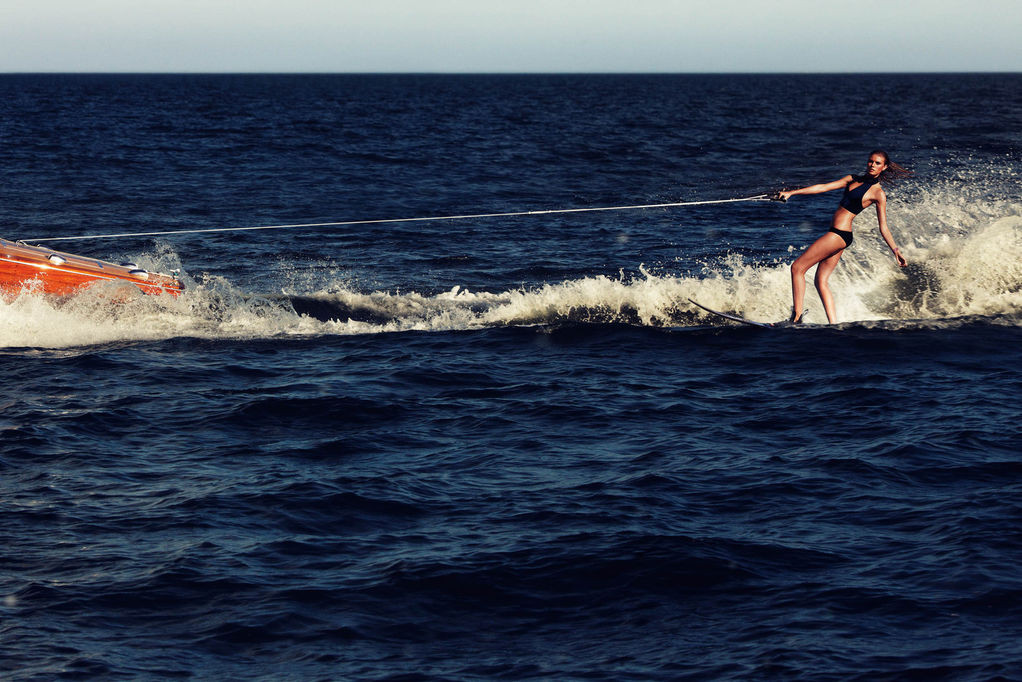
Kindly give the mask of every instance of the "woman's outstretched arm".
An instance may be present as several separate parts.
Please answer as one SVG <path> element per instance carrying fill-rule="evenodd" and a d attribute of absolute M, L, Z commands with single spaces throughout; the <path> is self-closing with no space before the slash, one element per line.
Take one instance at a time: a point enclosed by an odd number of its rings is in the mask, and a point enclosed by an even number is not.
<path fill-rule="evenodd" d="M 783 201 L 787 201 L 791 196 L 800 195 L 816 194 L 846 187 L 853 179 L 850 174 L 838 180 L 828 183 L 821 183 L 794 190 L 779 191 L 778 195 Z"/>

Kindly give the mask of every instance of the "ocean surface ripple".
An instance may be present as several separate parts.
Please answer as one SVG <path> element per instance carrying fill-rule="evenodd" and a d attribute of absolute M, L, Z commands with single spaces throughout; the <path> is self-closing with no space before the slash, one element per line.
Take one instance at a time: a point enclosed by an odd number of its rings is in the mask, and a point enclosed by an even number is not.
<path fill-rule="evenodd" d="M 882 144 L 917 174 L 891 193 L 890 222 L 912 265 L 899 272 L 865 214 L 833 280 L 841 320 L 829 326 L 810 292 L 811 324 L 767 330 L 712 319 L 687 299 L 760 320 L 788 316 L 788 263 L 826 225 L 837 196 L 683 209 L 59 243 L 55 247 L 182 273 L 189 290 L 177 300 L 136 298 L 113 304 L 99 291 L 56 302 L 29 291 L 0 299 L 0 355 L 6 375 L 0 407 L 0 676 L 5 679 L 726 680 L 1022 680 L 1021 396 L 1022 204 L 1017 196 L 1019 75 L 869 75 L 869 96 L 852 87 L 838 105 L 833 76 L 0 76 L 5 239 L 650 203 L 745 196 L 857 172 L 869 150 Z"/>

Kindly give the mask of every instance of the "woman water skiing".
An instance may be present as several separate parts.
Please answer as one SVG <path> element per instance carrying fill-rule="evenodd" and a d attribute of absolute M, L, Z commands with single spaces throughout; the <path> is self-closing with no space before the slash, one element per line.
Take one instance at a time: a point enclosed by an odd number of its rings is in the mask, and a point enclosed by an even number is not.
<path fill-rule="evenodd" d="M 818 264 L 815 283 L 830 323 L 836 322 L 834 302 L 828 283 L 829 277 L 837 265 L 843 252 L 852 242 L 852 221 L 866 206 L 875 205 L 880 233 L 901 267 L 905 267 L 907 262 L 896 245 L 887 225 L 886 214 L 886 197 L 882 186 L 909 176 L 910 172 L 890 160 L 889 155 L 880 149 L 870 154 L 865 175 L 857 176 L 848 175 L 834 182 L 818 184 L 794 190 L 777 192 L 776 198 L 784 202 L 793 195 L 816 194 L 843 188 L 844 194 L 833 217 L 830 230 L 819 238 L 795 260 L 791 267 L 793 302 L 791 322 L 800 324 L 804 311 L 805 274 L 814 265 Z"/>

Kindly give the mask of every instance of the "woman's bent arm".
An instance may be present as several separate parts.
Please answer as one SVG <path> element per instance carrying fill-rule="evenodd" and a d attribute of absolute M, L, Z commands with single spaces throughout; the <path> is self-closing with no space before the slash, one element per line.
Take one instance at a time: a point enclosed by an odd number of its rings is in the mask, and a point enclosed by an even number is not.
<path fill-rule="evenodd" d="M 886 213 L 886 198 L 882 190 L 876 201 L 876 207 L 879 231 L 882 237 L 894 255 L 899 266 L 904 267 L 907 265 L 907 260 L 901 255 L 900 251 L 895 242 L 887 224 Z"/>

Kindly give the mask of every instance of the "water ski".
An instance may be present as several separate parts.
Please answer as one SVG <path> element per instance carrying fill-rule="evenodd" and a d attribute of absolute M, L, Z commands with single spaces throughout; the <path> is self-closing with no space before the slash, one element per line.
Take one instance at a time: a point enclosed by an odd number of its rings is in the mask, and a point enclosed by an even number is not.
<path fill-rule="evenodd" d="M 782 326 L 787 326 L 788 323 L 768 323 L 750 320 L 736 315 L 715 310 L 707 307 L 689 298 L 689 301 L 700 308 L 716 316 L 733 321 L 752 326 L 767 328 L 774 328 Z"/>

